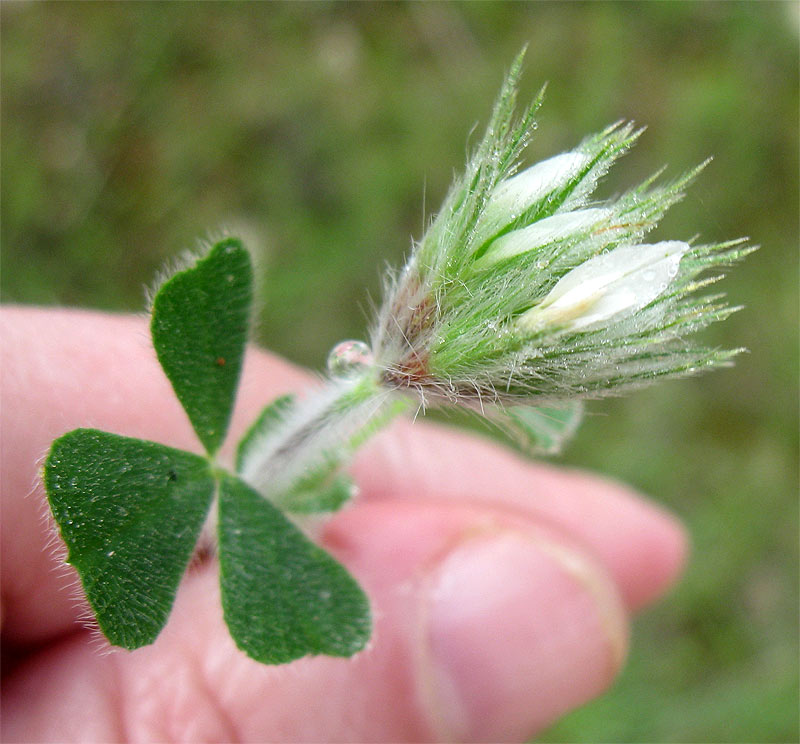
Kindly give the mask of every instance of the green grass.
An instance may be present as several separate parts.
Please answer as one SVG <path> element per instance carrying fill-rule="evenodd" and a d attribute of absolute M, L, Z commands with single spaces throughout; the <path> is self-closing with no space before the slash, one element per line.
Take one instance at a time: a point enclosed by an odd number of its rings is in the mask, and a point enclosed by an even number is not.
<path fill-rule="evenodd" d="M 694 553 L 685 579 L 666 601 L 637 621 L 631 660 L 611 693 L 566 718 L 543 737 L 549 741 L 796 741 L 798 737 L 797 281 L 798 271 L 798 14 L 794 3 L 552 3 L 188 4 L 64 2 L 2 5 L 2 185 L 2 295 L 5 302 L 78 305 L 121 311 L 141 311 L 144 287 L 165 259 L 227 226 L 258 251 L 264 296 L 259 332 L 263 343 L 296 361 L 320 368 L 329 347 L 342 338 L 363 337 L 369 293 L 377 299 L 383 264 L 400 262 L 428 212 L 438 206 L 454 172 L 462 168 L 471 126 L 484 124 L 504 72 L 523 43 L 529 43 L 523 94 L 531 97 L 545 80 L 550 83 L 531 157 L 554 155 L 620 117 L 649 126 L 638 147 L 615 168 L 602 190 L 610 195 L 636 183 L 666 162 L 673 177 L 713 154 L 715 160 L 657 230 L 658 238 L 700 238 L 708 242 L 746 235 L 763 247 L 722 283 L 732 302 L 747 308 L 704 335 L 713 345 L 750 348 L 734 367 L 700 379 L 665 384 L 618 401 L 597 403 L 565 461 L 615 475 L 656 496 L 688 522 Z"/>

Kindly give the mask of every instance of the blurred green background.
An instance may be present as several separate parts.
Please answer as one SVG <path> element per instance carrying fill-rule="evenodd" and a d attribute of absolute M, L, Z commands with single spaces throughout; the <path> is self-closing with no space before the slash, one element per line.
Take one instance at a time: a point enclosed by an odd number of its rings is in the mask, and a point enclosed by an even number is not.
<path fill-rule="evenodd" d="M 334 341 L 364 335 L 369 295 L 377 299 L 382 266 L 399 262 L 423 227 L 423 209 L 435 210 L 482 124 L 513 55 L 528 42 L 524 97 L 550 82 L 531 156 L 537 160 L 569 148 L 585 135 L 623 117 L 648 125 L 649 131 L 601 187 L 606 195 L 630 186 L 665 163 L 673 176 L 714 154 L 715 160 L 655 234 L 662 238 L 726 239 L 746 235 L 764 247 L 722 283 L 732 302 L 747 308 L 706 334 L 716 345 L 749 347 L 734 369 L 687 381 L 671 382 L 618 401 L 599 402 L 563 461 L 608 473 L 654 495 L 688 522 L 694 551 L 685 579 L 666 601 L 637 620 L 629 664 L 611 693 L 561 721 L 541 738 L 548 741 L 798 741 L 798 735 L 798 6 L 794 3 L 313 3 L 62 3 L 2 4 L 2 295 L 5 302 L 77 305 L 119 311 L 141 311 L 144 287 L 165 260 L 226 228 L 243 236 L 260 258 L 264 297 L 259 330 L 261 342 L 296 361 L 319 368 Z"/>

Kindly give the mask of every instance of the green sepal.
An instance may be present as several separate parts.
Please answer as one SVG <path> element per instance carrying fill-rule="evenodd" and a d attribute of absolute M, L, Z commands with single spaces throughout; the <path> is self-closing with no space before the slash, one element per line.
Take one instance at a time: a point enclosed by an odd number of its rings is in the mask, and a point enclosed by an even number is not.
<path fill-rule="evenodd" d="M 325 551 L 313 543 L 273 505 L 237 477 L 221 474 L 219 495 L 219 543 L 222 605 L 226 622 L 237 646 L 255 660 L 270 664 L 285 663 L 309 655 L 324 654 L 343 657 L 351 656 L 363 648 L 371 635 L 371 619 L 368 599 L 353 577 Z"/>
<path fill-rule="evenodd" d="M 54 441 L 44 466 L 44 482 L 50 507 L 68 551 L 67 561 L 76 568 L 100 629 L 113 645 L 133 649 L 153 642 L 167 621 L 180 581 L 190 559 L 216 488 L 207 459 L 155 443 L 90 429 L 76 429 Z"/>
<path fill-rule="evenodd" d="M 515 439 L 519 447 L 528 454 L 558 454 L 568 440 L 576 433 L 583 416 L 583 405 L 581 401 L 571 401 L 562 405 L 546 407 L 520 406 L 507 408 L 498 413 L 498 425 L 507 430 L 508 435 Z"/>
<path fill-rule="evenodd" d="M 479 412 L 464 408 L 448 408 L 437 411 L 444 420 L 490 435 L 494 439 L 512 447 L 527 456 L 553 455 L 559 453 L 576 432 L 582 419 L 583 411 L 583 401 L 571 401 L 557 406 L 524 406 L 502 407 L 494 405 L 485 405 L 483 410 Z"/>
<path fill-rule="evenodd" d="M 226 434 L 236 395 L 248 333 L 252 296 L 252 268 L 249 254 L 237 239 L 227 239 L 218 243 L 192 267 L 177 273 L 163 284 L 153 300 L 151 328 L 153 343 L 160 363 L 197 434 L 209 454 L 215 454 Z"/>
<path fill-rule="evenodd" d="M 257 418 L 241 438 L 237 447 L 235 462 L 236 473 L 241 473 L 245 461 L 251 452 L 258 449 L 258 445 L 262 442 L 264 438 L 275 431 L 295 406 L 296 395 L 288 394 L 277 398 L 264 407 Z"/>

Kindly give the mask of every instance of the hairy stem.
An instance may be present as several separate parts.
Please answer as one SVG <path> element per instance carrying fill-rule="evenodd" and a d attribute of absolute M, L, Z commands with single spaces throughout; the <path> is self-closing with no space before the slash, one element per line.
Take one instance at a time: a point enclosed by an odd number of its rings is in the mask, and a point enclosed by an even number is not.
<path fill-rule="evenodd" d="M 289 511 L 304 498 L 309 489 L 323 489 L 339 475 L 342 467 L 359 446 L 409 405 L 408 401 L 383 389 L 373 367 L 358 375 L 329 379 L 321 390 L 293 407 L 278 425 L 264 433 L 242 464 L 241 476 L 264 496 L 280 507 Z"/>

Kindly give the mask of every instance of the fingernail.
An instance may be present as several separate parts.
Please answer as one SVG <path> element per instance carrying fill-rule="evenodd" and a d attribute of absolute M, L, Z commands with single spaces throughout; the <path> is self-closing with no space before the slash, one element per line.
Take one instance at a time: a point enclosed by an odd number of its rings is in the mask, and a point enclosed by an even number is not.
<path fill-rule="evenodd" d="M 467 538 L 443 559 L 431 575 L 423 613 L 420 659 L 423 694 L 438 738 L 457 741 L 522 741 L 574 707 L 596 696 L 609 685 L 622 663 L 627 643 L 627 625 L 622 605 L 613 584 L 591 560 L 577 549 L 528 533 L 506 532 Z"/>

